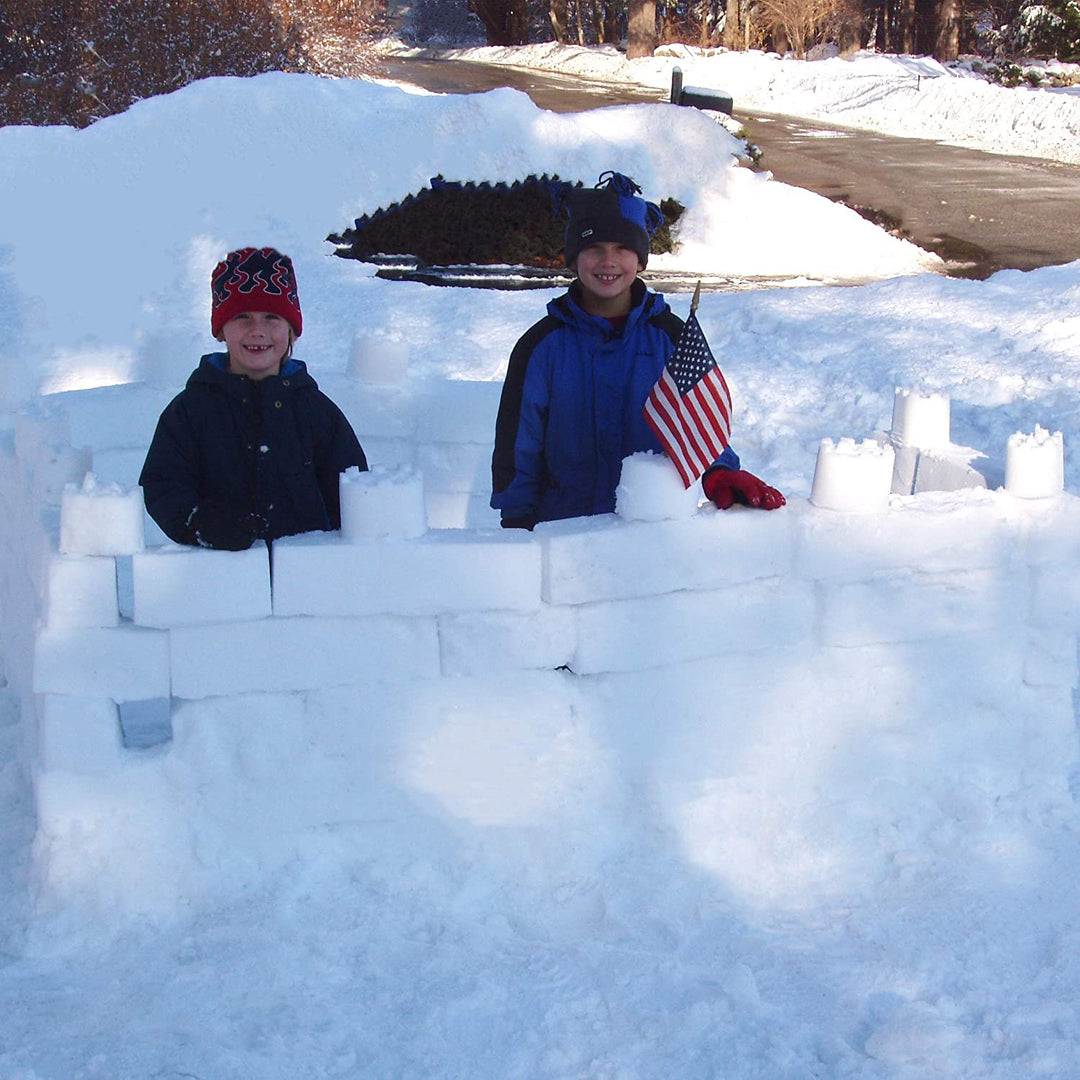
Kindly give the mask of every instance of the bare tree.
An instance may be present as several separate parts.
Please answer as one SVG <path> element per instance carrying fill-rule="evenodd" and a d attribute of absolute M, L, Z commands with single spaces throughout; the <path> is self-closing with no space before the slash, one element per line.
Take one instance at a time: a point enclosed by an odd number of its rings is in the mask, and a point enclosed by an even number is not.
<path fill-rule="evenodd" d="M 653 55 L 657 45 L 656 16 L 656 0 L 629 0 L 628 13 L 628 35 L 627 58 L 631 59 Z"/>
<path fill-rule="evenodd" d="M 782 41 L 794 51 L 797 58 L 804 59 L 808 45 L 815 43 L 818 34 L 836 6 L 837 0 L 759 0 L 759 12 L 765 26 L 770 32 L 778 49 Z"/>

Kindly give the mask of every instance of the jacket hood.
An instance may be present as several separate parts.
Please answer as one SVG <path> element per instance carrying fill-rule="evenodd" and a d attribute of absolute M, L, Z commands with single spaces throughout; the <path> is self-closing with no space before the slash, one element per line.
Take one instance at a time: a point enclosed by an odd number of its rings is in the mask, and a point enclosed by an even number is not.
<path fill-rule="evenodd" d="M 610 337 L 612 333 L 611 323 L 606 317 L 588 314 L 582 306 L 582 288 L 579 280 L 575 280 L 566 293 L 549 302 L 547 309 L 548 313 L 562 322 L 590 335 Z M 668 310 L 668 305 L 662 294 L 649 290 L 640 278 L 636 278 L 631 287 L 631 307 L 623 327 L 624 334 L 639 320 L 652 318 Z"/>
<path fill-rule="evenodd" d="M 211 386 L 237 397 L 243 397 L 252 381 L 245 376 L 228 373 L 228 353 L 211 353 L 203 356 L 198 366 L 188 379 L 187 386 Z M 317 389 L 317 383 L 307 370 L 305 362 L 290 357 L 284 361 L 280 374 L 260 381 L 261 385 L 292 389 Z"/>

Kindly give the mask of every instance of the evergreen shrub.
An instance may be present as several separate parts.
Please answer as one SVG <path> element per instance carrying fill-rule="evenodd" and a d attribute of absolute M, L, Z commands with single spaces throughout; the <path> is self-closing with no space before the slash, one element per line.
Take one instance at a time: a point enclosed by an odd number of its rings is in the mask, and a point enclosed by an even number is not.
<path fill-rule="evenodd" d="M 568 183 L 547 174 L 507 183 L 446 181 L 441 175 L 431 178 L 430 185 L 398 202 L 357 219 L 352 227 L 328 237 L 341 257 L 375 262 L 379 256 L 410 256 L 427 266 L 476 265 L 518 265 L 540 267 L 562 267 L 566 218 L 556 211 L 556 194 Z M 660 201 L 665 223 L 652 238 L 651 251 L 658 254 L 672 250 L 671 228 L 685 209 L 673 198 Z"/>

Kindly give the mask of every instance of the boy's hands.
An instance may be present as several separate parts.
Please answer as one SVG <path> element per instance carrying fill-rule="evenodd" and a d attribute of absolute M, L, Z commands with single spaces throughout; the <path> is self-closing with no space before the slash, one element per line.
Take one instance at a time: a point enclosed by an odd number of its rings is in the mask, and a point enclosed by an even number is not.
<path fill-rule="evenodd" d="M 187 524 L 192 533 L 192 542 L 198 546 L 218 550 L 239 551 L 249 549 L 259 534 L 259 519 L 254 515 L 241 516 L 211 503 L 204 503 L 194 508 L 188 517 Z"/>
<path fill-rule="evenodd" d="M 721 510 L 726 510 L 736 503 L 768 510 L 773 510 L 785 504 L 786 500 L 780 491 L 768 485 L 752 474 L 743 470 L 732 470 L 721 467 L 712 467 L 702 476 L 702 487 L 707 497 Z"/>

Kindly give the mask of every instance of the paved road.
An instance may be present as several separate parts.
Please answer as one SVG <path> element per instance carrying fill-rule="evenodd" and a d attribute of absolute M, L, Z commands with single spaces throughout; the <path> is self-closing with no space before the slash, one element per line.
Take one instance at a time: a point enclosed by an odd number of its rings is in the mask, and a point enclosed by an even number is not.
<path fill-rule="evenodd" d="M 921 140 L 895 138 L 768 114 L 740 112 L 737 101 L 735 113 L 763 153 L 762 164 L 779 180 L 840 200 L 946 259 L 952 274 L 982 278 L 1002 268 L 1028 269 L 1080 259 L 1080 167 L 1027 158 L 1005 157 Z M 541 107 L 559 112 L 578 111 L 616 103 L 662 101 L 667 97 L 658 91 L 609 84 L 599 85 L 547 74 L 451 61 L 387 60 L 386 75 L 440 92 L 473 93 L 507 85 L 523 90 Z"/>

